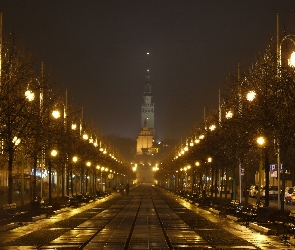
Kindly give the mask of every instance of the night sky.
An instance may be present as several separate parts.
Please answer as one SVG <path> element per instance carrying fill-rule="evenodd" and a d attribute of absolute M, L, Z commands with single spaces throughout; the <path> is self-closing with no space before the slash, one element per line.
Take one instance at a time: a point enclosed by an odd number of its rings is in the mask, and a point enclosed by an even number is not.
<path fill-rule="evenodd" d="M 93 122 L 102 135 L 114 134 L 123 137 L 136 139 L 140 128 L 140 116 L 146 70 L 149 66 L 155 106 L 155 127 L 158 139 L 162 139 L 166 136 L 180 140 L 190 134 L 194 125 L 199 125 L 203 119 L 204 107 L 209 110 L 218 106 L 218 90 L 225 87 L 225 78 L 230 73 L 236 74 L 238 63 L 249 68 L 258 54 L 263 52 L 272 37 L 276 36 L 276 12 L 280 13 L 281 28 L 285 27 L 286 33 L 290 33 L 295 29 L 291 12 L 295 10 L 295 1 L 283 0 L 214 0 L 178 0 L 133 0 L 129 1 L 99 0 L 0 0 L 0 11 L 3 15 L 3 33 L 7 34 L 13 31 L 36 57 L 38 62 L 44 62 L 46 71 L 50 73 L 52 79 L 68 90 L 68 94 L 77 106 L 84 108 L 84 116 L 88 122 Z"/>

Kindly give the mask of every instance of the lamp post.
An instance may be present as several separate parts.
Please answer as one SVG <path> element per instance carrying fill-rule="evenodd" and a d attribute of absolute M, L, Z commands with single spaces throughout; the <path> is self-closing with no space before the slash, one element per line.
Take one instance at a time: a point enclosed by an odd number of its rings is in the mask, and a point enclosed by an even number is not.
<path fill-rule="evenodd" d="M 70 173 L 71 181 L 71 195 L 73 198 L 73 173 L 72 164 L 71 167 Z M 76 165 L 77 161 L 78 161 L 78 157 L 77 156 L 73 156 L 72 160 L 75 165 Z M 76 193 L 77 195 L 77 188 L 75 184 Z"/>
<path fill-rule="evenodd" d="M 100 165 L 97 165 L 96 168 L 96 170 L 100 170 L 101 172 L 101 168 Z M 97 184 L 95 181 L 95 192 L 97 192 Z M 95 177 L 96 181 L 97 179 L 97 174 Z M 101 180 L 100 178 L 100 182 L 101 184 Z"/>
<path fill-rule="evenodd" d="M 39 108 L 37 117 L 38 121 L 38 127 L 36 127 L 35 131 L 34 142 L 34 146 L 35 150 L 33 152 L 34 156 L 33 157 L 33 177 L 32 190 L 31 194 L 33 198 L 37 197 L 37 171 L 38 157 L 38 153 L 37 148 L 40 149 L 39 144 L 39 138 L 41 134 L 40 132 L 41 126 L 43 123 L 43 116 L 42 118 L 43 110 L 43 76 L 44 72 L 43 63 L 41 69 L 42 77 L 40 82 L 38 78 L 36 78 L 32 79 L 29 83 L 25 92 L 25 97 L 28 102 L 32 102 L 36 100 L 36 96 L 33 90 L 31 88 L 33 84 L 33 89 L 39 89 Z M 45 160 L 44 155 L 44 144 L 41 149 L 41 158 L 40 156 L 39 161 L 41 175 L 40 188 L 41 186 L 40 195 L 42 198 L 42 174 Z M 32 83 L 35 82 L 38 84 L 38 88 Z"/>
<path fill-rule="evenodd" d="M 178 170 L 176 170 L 176 174 L 175 183 L 175 191 L 178 191 L 179 187 L 179 179 Z"/>
<path fill-rule="evenodd" d="M 283 37 L 281 41 L 279 41 L 279 19 L 277 14 L 277 61 L 277 74 L 280 78 L 281 77 L 282 57 L 282 46 L 285 41 L 290 41 L 293 45 L 295 48 L 295 35 L 287 35 Z M 281 176 L 280 172 L 281 168 L 280 151 L 280 142 L 278 138 L 275 138 L 275 141 L 277 153 L 277 170 L 278 190 L 279 191 L 278 198 L 278 210 L 284 210 L 284 202 L 283 197 L 281 197 L 280 193 L 281 187 L 280 189 Z M 287 60 L 287 65 L 294 68 L 295 66 L 295 52 L 294 49 Z M 282 183 L 282 187 L 286 186 L 284 184 L 286 183 Z M 284 180 L 284 170 L 283 172 L 283 182 Z M 283 195 L 284 194 L 284 190 L 282 190 Z"/>
<path fill-rule="evenodd" d="M 200 173 L 200 179 L 198 187 L 198 194 L 202 193 L 201 192 L 201 189 L 200 191 L 202 183 L 202 177 Z M 200 162 L 198 161 L 196 161 L 194 165 L 198 168 L 200 166 Z"/>
<path fill-rule="evenodd" d="M 48 166 L 48 178 L 49 200 L 49 204 L 52 204 L 52 156 L 53 158 L 57 156 L 58 152 L 57 150 L 53 149 L 52 151 L 51 149 L 50 155 L 48 161 L 49 159 Z M 54 119 L 59 119 L 60 117 L 60 113 L 57 109 L 53 110 L 51 114 Z M 50 146 L 49 147 L 50 149 Z"/>
<path fill-rule="evenodd" d="M 294 41 L 295 35 L 287 35 L 283 37 L 279 45 L 278 52 L 278 73 L 280 73 L 280 69 L 282 65 L 282 46 L 285 41 L 290 41 L 293 45 L 295 48 L 295 39 Z M 287 60 L 288 66 L 293 67 L 295 67 L 295 51 L 292 51 L 289 58 Z"/>
<path fill-rule="evenodd" d="M 265 144 L 265 138 L 263 136 L 259 136 L 256 141 L 258 145 L 261 149 L 259 165 L 259 170 L 258 187 L 257 201 L 258 205 L 260 203 L 261 195 L 261 187 L 262 179 L 261 181 L 262 174 L 263 158 L 263 148 Z"/>
<path fill-rule="evenodd" d="M 101 188 L 102 192 L 105 192 L 105 190 L 103 182 L 104 181 L 103 178 L 103 172 L 105 169 L 105 167 L 101 167 Z"/>
<path fill-rule="evenodd" d="M 109 168 L 107 167 L 106 166 L 104 170 L 105 172 L 105 189 L 106 191 L 108 187 L 107 182 L 107 175 L 109 171 Z"/>
<path fill-rule="evenodd" d="M 25 183 L 24 182 L 24 171 L 25 165 L 24 167 L 25 162 L 24 153 L 22 148 L 22 154 L 21 171 L 21 205 L 24 206 L 24 187 Z M 25 96 L 27 101 L 30 102 L 34 101 L 35 97 L 35 93 L 28 89 L 25 92 Z M 35 167 L 34 168 L 34 177 L 33 181 L 34 187 L 33 186 L 34 191 L 34 195 L 36 198 L 36 171 L 37 167 Z M 13 141 L 15 141 L 14 143 L 15 145 L 19 144 L 20 140 L 20 139 L 16 140 Z M 36 159 L 36 165 L 34 163 L 34 166 L 36 166 L 37 164 L 37 157 L 33 157 Z M 41 175 L 41 184 L 42 182 L 42 173 Z M 42 189 L 41 191 L 41 198 L 42 196 Z M 0 67 L 1 69 L 1 65 Z"/>
<path fill-rule="evenodd" d="M 48 178 L 49 183 L 48 187 L 49 191 L 49 204 L 52 204 L 52 157 L 55 158 L 57 156 L 58 152 L 57 150 L 53 149 L 50 153 L 51 157 L 49 159 L 49 163 L 48 176 L 49 180 Z"/>
<path fill-rule="evenodd" d="M 184 193 L 188 192 L 187 191 L 188 183 L 188 177 L 187 172 L 188 168 L 186 165 L 184 168 L 183 166 L 184 175 L 183 179 L 184 181 L 184 185 L 183 185 L 185 189 L 184 188 Z"/>
<path fill-rule="evenodd" d="M 88 179 L 89 175 L 88 177 L 89 173 L 89 169 L 91 165 L 91 163 L 92 162 L 88 161 L 86 163 L 87 168 L 86 175 L 86 194 L 88 192 L 87 187 L 88 189 Z"/>
<path fill-rule="evenodd" d="M 191 190 L 192 196 L 194 194 L 195 180 L 195 168 L 193 164 L 192 168 L 191 172 L 192 170 L 191 177 L 192 175 L 191 186 Z"/>
<path fill-rule="evenodd" d="M 206 188 L 208 191 L 208 168 L 211 164 L 212 162 L 212 157 L 208 157 L 207 159 L 208 167 L 206 169 L 207 170 L 206 173 L 207 171 L 206 176 Z M 213 186 L 212 188 L 212 178 L 211 181 L 211 186 L 210 190 L 212 190 Z M 213 175 L 213 168 L 212 170 L 212 177 Z M 211 195 L 212 197 L 212 193 L 211 191 Z"/>

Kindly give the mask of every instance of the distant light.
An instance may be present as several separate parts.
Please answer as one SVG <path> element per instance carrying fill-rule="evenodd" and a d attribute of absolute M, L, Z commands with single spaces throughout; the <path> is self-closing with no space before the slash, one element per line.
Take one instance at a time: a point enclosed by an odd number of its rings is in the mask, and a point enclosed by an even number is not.
<path fill-rule="evenodd" d="M 82 136 L 82 137 L 84 140 L 88 140 L 89 139 L 88 134 L 84 133 Z"/>
<path fill-rule="evenodd" d="M 29 101 L 33 101 L 35 97 L 34 93 L 32 91 L 28 90 L 25 92 L 25 96 L 28 100 Z"/>
<path fill-rule="evenodd" d="M 246 96 L 246 99 L 249 101 L 253 101 L 255 99 L 256 95 L 255 91 L 249 91 Z"/>
<path fill-rule="evenodd" d="M 288 65 L 291 67 L 295 67 L 295 52 L 293 51 L 289 59 L 288 60 Z"/>
<path fill-rule="evenodd" d="M 77 156 L 73 156 L 72 161 L 73 159 L 74 164 L 75 163 L 78 161 L 78 157 Z"/>
<path fill-rule="evenodd" d="M 233 113 L 230 109 L 230 111 L 226 112 L 226 119 L 231 119 L 233 117 Z"/>
<path fill-rule="evenodd" d="M 216 129 L 216 125 L 213 124 L 209 127 L 210 131 L 214 131 Z"/>
<path fill-rule="evenodd" d="M 21 141 L 21 139 L 20 139 L 15 136 L 12 141 L 15 145 L 19 145 Z"/>
<path fill-rule="evenodd" d="M 147 55 L 149 55 L 149 52 L 147 52 Z"/>
<path fill-rule="evenodd" d="M 265 143 L 265 138 L 263 136 L 259 136 L 261 137 L 258 137 L 256 141 L 259 146 L 263 146 Z"/>
<path fill-rule="evenodd" d="M 53 156 L 53 157 L 57 156 L 58 153 L 57 150 L 53 149 L 51 152 L 51 156 Z"/>
<path fill-rule="evenodd" d="M 72 130 L 76 130 L 77 128 L 77 124 L 72 124 L 71 127 Z"/>
<path fill-rule="evenodd" d="M 54 110 L 53 112 L 52 110 L 52 116 L 56 119 L 60 118 L 60 112 L 58 110 Z"/>

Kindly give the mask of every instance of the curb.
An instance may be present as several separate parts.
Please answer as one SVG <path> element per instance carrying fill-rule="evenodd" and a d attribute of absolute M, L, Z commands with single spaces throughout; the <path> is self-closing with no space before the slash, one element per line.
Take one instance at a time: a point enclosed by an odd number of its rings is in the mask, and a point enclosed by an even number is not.
<path fill-rule="evenodd" d="M 272 230 L 268 228 L 257 224 L 258 223 L 250 222 L 249 224 L 249 228 L 250 228 L 262 233 L 267 234 Z M 226 215 L 227 218 L 236 222 L 238 222 L 238 217 L 230 215 Z M 209 208 L 209 211 L 215 214 L 221 215 L 220 214 L 221 211 L 211 208 Z M 295 243 L 295 238 L 294 241 Z"/>
<path fill-rule="evenodd" d="M 255 229 L 257 231 L 267 234 L 272 230 L 263 226 L 259 225 L 256 223 L 251 222 L 250 224 L 249 222 L 249 228 Z"/>
<path fill-rule="evenodd" d="M 14 229 L 20 226 L 19 225 L 19 224 L 14 222 L 12 223 L 1 226 L 0 227 L 0 232 L 1 232 Z"/>

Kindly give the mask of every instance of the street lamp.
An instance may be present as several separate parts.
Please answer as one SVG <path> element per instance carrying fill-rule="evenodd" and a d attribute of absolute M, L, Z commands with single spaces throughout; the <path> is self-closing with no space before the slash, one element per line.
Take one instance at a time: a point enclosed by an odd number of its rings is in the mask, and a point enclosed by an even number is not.
<path fill-rule="evenodd" d="M 292 42 L 293 46 L 295 46 L 295 42 L 294 40 L 295 36 L 291 34 L 292 35 L 287 35 L 284 37 L 282 39 L 279 45 L 278 58 L 278 71 L 279 71 L 282 65 L 282 46 L 285 41 L 289 41 Z M 295 66 L 295 51 L 292 51 L 291 55 L 290 56 L 287 60 L 288 66 L 293 67 Z"/>
<path fill-rule="evenodd" d="M 210 189 L 211 193 L 211 197 L 213 194 L 213 167 L 211 170 L 211 187 Z M 208 157 L 207 160 L 208 165 L 209 167 L 212 162 L 212 157 Z M 208 181 L 207 179 L 209 174 L 206 174 L 206 185 L 208 186 Z M 207 167 L 206 169 L 208 169 Z M 208 191 L 208 187 L 207 188 Z"/>
<path fill-rule="evenodd" d="M 265 138 L 263 136 L 259 136 L 256 140 L 256 141 L 258 145 L 261 148 L 261 152 L 259 166 L 259 173 L 258 186 L 258 190 L 257 201 L 258 205 L 260 203 L 261 193 L 261 181 L 262 183 L 261 179 L 262 175 L 263 157 L 263 148 L 266 142 Z"/>
<path fill-rule="evenodd" d="M 49 202 L 51 205 L 52 198 L 51 189 L 52 191 L 51 186 L 52 182 L 51 178 L 52 172 L 52 159 L 50 158 L 55 157 L 56 157 L 58 153 L 58 151 L 54 149 L 50 152 L 51 157 L 49 157 Z M 60 111 L 56 109 L 51 112 L 52 117 L 57 120 L 58 119 L 60 118 Z"/>
<path fill-rule="evenodd" d="M 106 182 L 108 182 L 107 175 L 108 177 L 109 168 L 107 167 L 106 166 L 104 172 L 105 170 L 105 189 L 109 188 L 108 187 L 107 183 L 108 184 L 110 184 Z"/>
<path fill-rule="evenodd" d="M 40 94 L 39 99 L 40 103 L 39 110 L 39 116 L 37 116 L 39 120 L 39 122 L 41 121 L 41 117 L 43 105 L 43 94 L 42 83 L 36 78 L 30 81 L 24 94 L 27 101 L 32 103 L 36 98 L 35 92 L 33 91 L 32 90 L 32 85 L 34 86 L 33 89 L 37 88 L 36 87 L 32 82 L 34 81 L 34 82 L 38 83 L 38 87 L 40 88 Z M 36 176 L 37 168 L 37 162 L 39 158 L 41 169 L 41 198 L 42 196 L 42 168 L 44 165 L 44 161 L 43 163 L 44 158 L 43 155 L 43 151 L 42 153 L 42 157 L 39 157 L 38 159 L 37 153 L 38 150 L 34 150 L 34 154 L 35 154 L 34 158 L 33 169 L 34 174 L 33 177 L 32 189 L 33 189 L 32 193 L 33 197 L 36 197 L 37 196 L 36 192 L 37 174 Z M 36 133 L 34 137 L 34 138 L 37 142 L 39 139 L 40 133 Z M 23 189 L 23 184 L 22 187 Z"/>
<path fill-rule="evenodd" d="M 233 116 L 233 112 L 230 110 L 226 112 L 226 119 L 231 119 Z"/>
<path fill-rule="evenodd" d="M 88 140 L 89 138 L 88 134 L 86 133 L 84 133 L 82 137 L 84 140 Z"/>
<path fill-rule="evenodd" d="M 101 168 L 101 188 L 102 192 L 105 192 L 105 188 L 103 176 L 103 171 L 105 171 L 105 167 L 103 165 Z"/>
<path fill-rule="evenodd" d="M 216 126 L 217 125 L 213 124 L 209 126 L 209 130 L 211 131 L 214 131 L 216 128 Z"/>
<path fill-rule="evenodd" d="M 88 179 L 89 175 L 88 177 L 89 171 L 89 167 L 91 166 L 91 162 L 89 161 L 87 161 L 86 164 L 87 168 L 86 175 L 86 194 L 87 192 L 88 183 Z"/>
<path fill-rule="evenodd" d="M 292 44 L 294 48 L 295 46 L 295 39 L 294 41 L 295 36 L 293 35 L 287 35 L 283 37 L 280 43 L 279 42 L 279 29 L 277 28 L 277 53 L 278 57 L 277 68 L 277 74 L 280 78 L 281 77 L 282 57 L 282 46 L 285 41 L 290 41 Z M 281 176 L 280 171 L 281 164 L 280 155 L 280 142 L 278 138 L 275 138 L 276 147 L 277 153 L 277 171 L 278 191 L 279 191 L 278 198 L 278 209 L 284 210 L 284 200 L 281 201 L 280 188 L 280 180 Z M 287 62 L 288 66 L 294 68 L 295 66 L 295 52 L 294 49 L 287 60 Z M 277 20 L 277 26 L 278 28 L 278 18 Z M 284 182 L 282 186 L 284 188 Z M 282 193 L 284 193 L 284 190 L 283 191 L 282 189 Z M 284 176 L 284 172 L 283 170 L 283 174 Z"/>
<path fill-rule="evenodd" d="M 77 128 L 77 124 L 76 123 L 72 123 L 71 125 L 71 129 L 74 130 L 78 129 Z"/>
<path fill-rule="evenodd" d="M 70 174 L 71 180 L 71 194 L 73 197 L 73 169 L 71 164 Z M 77 161 L 78 161 L 78 157 L 77 156 L 73 156 L 72 158 L 72 162 L 76 165 Z M 76 190 L 76 195 L 77 193 L 77 188 Z M 76 189 L 76 184 L 75 187 Z"/>
<path fill-rule="evenodd" d="M 198 191 L 199 195 L 201 192 L 200 187 L 201 189 L 202 183 L 202 177 L 200 172 L 200 179 L 198 187 Z M 197 167 L 201 166 L 200 165 L 200 162 L 198 161 L 196 161 L 194 165 Z M 194 168 L 193 170 L 193 177 L 194 175 Z"/>
<path fill-rule="evenodd" d="M 51 180 L 52 176 L 52 158 L 55 158 L 57 156 L 58 152 L 56 149 L 52 149 L 50 153 L 51 157 L 49 157 L 48 175 L 49 180 L 48 185 L 49 183 L 48 187 L 49 191 L 49 203 L 51 206 L 52 202 L 52 178 Z"/>
<path fill-rule="evenodd" d="M 34 92 L 33 92 L 30 90 L 26 90 L 25 95 L 26 99 L 31 102 L 32 101 L 35 99 L 35 95 Z"/>
<path fill-rule="evenodd" d="M 53 118 L 57 119 L 60 118 L 60 114 L 61 115 L 59 110 L 53 110 L 51 114 L 52 114 Z"/>
<path fill-rule="evenodd" d="M 77 164 L 78 158 L 77 156 L 73 156 L 72 160 L 75 164 L 76 162 Z"/>
<path fill-rule="evenodd" d="M 254 91 L 249 91 L 246 96 L 246 99 L 250 102 L 251 102 L 255 99 L 256 95 L 256 92 Z"/>
<path fill-rule="evenodd" d="M 51 151 L 51 156 L 56 157 L 58 153 L 58 151 L 54 149 Z"/>
<path fill-rule="evenodd" d="M 98 170 L 102 170 L 101 169 L 100 165 L 96 165 L 96 170 L 94 171 Z M 97 186 L 98 184 L 95 182 L 95 188 L 96 194 L 98 189 Z M 97 174 L 95 177 L 95 180 L 98 180 L 96 181 L 100 180 L 100 184 L 101 183 L 101 179 L 99 179 L 97 178 Z"/>
<path fill-rule="evenodd" d="M 288 60 L 288 65 L 291 67 L 295 67 L 295 52 L 294 50 L 291 54 L 289 59 Z"/>

